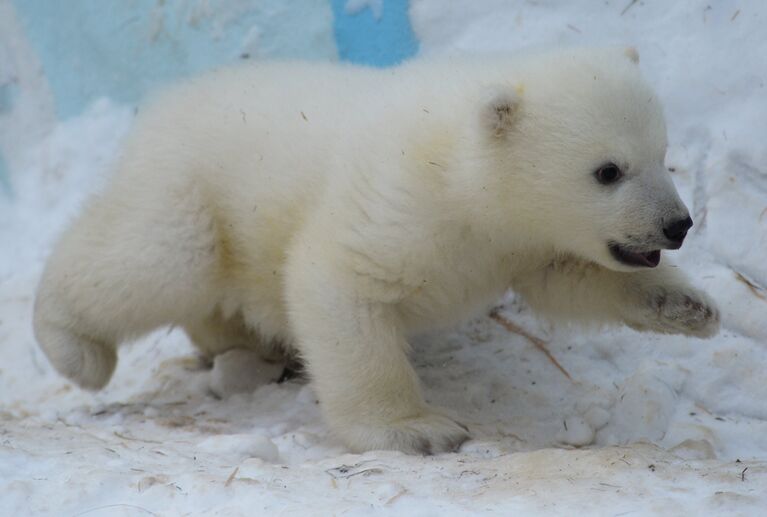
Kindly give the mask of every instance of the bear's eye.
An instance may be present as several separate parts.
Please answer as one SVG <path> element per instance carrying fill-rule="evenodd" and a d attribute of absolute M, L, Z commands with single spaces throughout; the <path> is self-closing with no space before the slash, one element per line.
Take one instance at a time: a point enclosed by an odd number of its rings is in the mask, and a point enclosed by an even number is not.
<path fill-rule="evenodd" d="M 619 167 L 613 163 L 608 163 L 601 166 L 595 171 L 595 175 L 599 183 L 607 185 L 607 184 L 611 184 L 617 181 L 621 178 L 623 174 Z"/>

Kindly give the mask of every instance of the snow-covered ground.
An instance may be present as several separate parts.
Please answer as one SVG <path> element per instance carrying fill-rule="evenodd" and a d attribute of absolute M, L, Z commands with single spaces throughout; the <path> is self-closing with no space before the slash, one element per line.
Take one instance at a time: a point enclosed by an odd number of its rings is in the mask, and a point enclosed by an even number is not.
<path fill-rule="evenodd" d="M 53 240 L 88 193 L 102 182 L 133 117 L 131 109 L 100 100 L 82 116 L 60 124 L 35 144 L 15 150 L 14 200 L 0 206 L 0 514 L 125 515 L 202 513 L 227 515 L 395 513 L 425 515 L 495 511 L 505 514 L 679 515 L 683 512 L 730 515 L 764 515 L 767 510 L 767 140 L 767 6 L 761 0 L 701 1 L 505 2 L 450 2 L 414 0 L 410 15 L 424 55 L 454 51 L 512 50 L 530 46 L 630 43 L 639 48 L 642 69 L 665 103 L 671 144 L 666 162 L 697 224 L 677 257 L 678 264 L 717 299 L 723 312 L 723 332 L 711 341 L 644 334 L 622 329 L 589 332 L 539 321 L 512 295 L 505 301 L 504 318 L 544 340 L 571 380 L 525 338 L 486 318 L 418 339 L 414 360 L 429 400 L 460 414 L 475 436 L 457 453 L 422 458 L 384 451 L 352 456 L 326 431 L 311 387 L 300 381 L 264 385 L 253 392 L 219 399 L 211 393 L 212 372 L 197 360 L 181 331 L 160 331 L 121 351 L 120 364 L 111 384 L 99 394 L 82 393 L 56 376 L 34 343 L 29 318 L 36 281 Z"/>

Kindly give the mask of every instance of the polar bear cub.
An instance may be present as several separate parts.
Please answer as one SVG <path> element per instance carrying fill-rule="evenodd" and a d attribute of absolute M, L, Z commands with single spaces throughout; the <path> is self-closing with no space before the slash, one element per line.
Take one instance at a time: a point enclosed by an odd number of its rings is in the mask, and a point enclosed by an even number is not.
<path fill-rule="evenodd" d="M 619 49 L 576 49 L 535 56 L 416 61 L 396 69 L 374 70 L 341 65 L 274 63 L 227 68 L 169 89 L 139 114 L 110 184 L 92 199 L 52 252 L 39 288 L 34 317 L 36 337 L 56 370 L 87 390 L 106 385 L 116 365 L 117 346 L 166 324 L 184 327 L 194 344 L 210 356 L 235 348 L 250 348 L 270 357 L 296 353 L 306 364 L 328 424 L 352 450 L 389 449 L 421 454 L 453 450 L 468 437 L 467 429 L 453 418 L 425 403 L 408 356 L 408 336 L 423 330 L 452 324 L 485 310 L 511 287 L 543 314 L 579 322 L 625 324 L 641 330 L 706 337 L 718 331 L 719 313 L 709 297 L 691 286 L 679 270 L 660 263 L 662 249 L 679 249 L 692 222 L 665 168 L 666 132 L 659 99 L 640 78 L 636 52 Z"/>

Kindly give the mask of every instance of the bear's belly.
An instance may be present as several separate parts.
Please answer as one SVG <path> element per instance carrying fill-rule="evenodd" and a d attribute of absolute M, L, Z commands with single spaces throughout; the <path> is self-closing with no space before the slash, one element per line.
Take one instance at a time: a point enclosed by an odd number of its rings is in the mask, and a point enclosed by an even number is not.
<path fill-rule="evenodd" d="M 292 342 L 284 299 L 285 271 L 289 245 L 306 217 L 306 199 L 281 204 L 258 200 L 258 209 L 252 210 L 250 206 L 229 208 L 217 226 L 218 244 L 218 305 L 224 315 L 241 313 L 246 325 L 268 341 L 275 340 L 288 344 Z"/>

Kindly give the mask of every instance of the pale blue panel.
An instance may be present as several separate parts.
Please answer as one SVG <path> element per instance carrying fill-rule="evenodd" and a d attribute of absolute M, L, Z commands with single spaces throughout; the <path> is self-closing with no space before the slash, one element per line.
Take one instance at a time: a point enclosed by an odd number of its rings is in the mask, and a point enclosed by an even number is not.
<path fill-rule="evenodd" d="M 14 4 L 32 45 L 37 52 L 54 93 L 58 114 L 62 118 L 78 114 L 97 97 L 106 96 L 119 102 L 134 103 L 149 89 L 156 84 L 238 60 L 245 52 L 251 57 L 278 57 L 316 59 L 335 59 L 337 55 L 332 30 L 332 12 L 326 0 L 254 0 L 250 2 L 207 1 L 208 12 L 194 11 L 202 2 L 138 0 L 15 0 Z"/>

